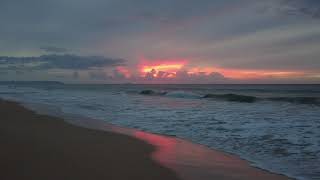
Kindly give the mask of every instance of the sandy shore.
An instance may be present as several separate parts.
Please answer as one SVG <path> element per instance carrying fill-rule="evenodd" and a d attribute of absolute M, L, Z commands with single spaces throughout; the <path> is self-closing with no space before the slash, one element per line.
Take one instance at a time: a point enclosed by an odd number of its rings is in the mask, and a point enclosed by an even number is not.
<path fill-rule="evenodd" d="M 178 179 L 174 172 L 157 164 L 151 159 L 150 154 L 154 151 L 154 147 L 135 138 L 119 134 L 101 131 L 91 130 L 84 128 L 74 126 L 66 123 L 60 119 L 42 115 L 38 115 L 14 103 L 5 101 L 0 101 L 0 142 L 1 146 L 0 151 L 0 180 L 97 180 L 101 179 L 116 180 L 127 180 L 131 179 L 148 180 L 174 180 Z"/>
<path fill-rule="evenodd" d="M 209 149 L 203 146 L 191 143 L 185 140 L 142 132 L 137 130 L 111 126 L 100 121 L 80 122 L 75 123 L 88 127 L 101 130 L 93 130 L 69 124 L 58 118 L 36 114 L 13 102 L 0 101 L 0 165 L 1 171 L 0 180 L 30 179 L 35 180 L 58 180 L 80 179 L 92 180 L 103 179 L 120 180 L 124 179 L 149 180 L 169 180 L 173 179 L 196 180 L 209 180 L 213 179 L 232 180 L 249 180 L 253 179 L 266 180 L 286 180 L 290 178 L 252 167 L 248 162 L 229 154 Z"/>

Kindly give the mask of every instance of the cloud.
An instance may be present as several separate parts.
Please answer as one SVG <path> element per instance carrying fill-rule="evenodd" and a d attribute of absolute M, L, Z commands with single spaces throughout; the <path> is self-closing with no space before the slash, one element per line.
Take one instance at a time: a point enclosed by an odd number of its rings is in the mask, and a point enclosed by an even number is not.
<path fill-rule="evenodd" d="M 2 70 L 0 70 L 0 74 L 7 74 L 9 72 Z"/>
<path fill-rule="evenodd" d="M 0 62 L 0 69 L 21 71 L 25 69 L 41 70 L 54 69 L 70 69 L 74 72 L 79 70 L 80 80 L 85 74 L 81 70 L 104 67 L 113 67 L 124 64 L 123 60 L 102 57 L 66 56 L 40 56 L 45 53 L 52 53 L 61 54 L 70 52 L 85 55 L 95 54 L 128 59 L 126 63 L 128 69 L 135 69 L 127 73 L 121 73 L 128 71 L 124 69 L 108 72 L 114 81 L 127 80 L 130 72 L 134 72 L 141 56 L 151 57 L 155 59 L 186 58 L 190 62 L 190 66 L 205 66 L 238 69 L 254 69 L 318 71 L 320 64 L 318 64 L 320 39 L 318 26 L 320 0 L 270 0 L 266 1 L 248 0 L 235 1 L 215 0 L 203 0 L 199 1 L 189 0 L 141 0 L 137 1 L 127 0 L 54 0 L 29 0 L 25 3 L 18 0 L 0 0 L 0 21 L 2 25 L 0 29 L 0 55 L 14 56 Z M 157 76 L 164 80 L 173 75 L 167 72 L 158 72 Z M 192 80 L 209 78 L 199 74 L 188 78 Z M 39 56 L 37 57 L 13 58 L 18 56 Z M 99 77 L 97 74 L 93 74 L 93 78 Z M 134 78 L 141 80 L 140 76 Z M 259 8 L 264 9 L 258 12 Z"/>
<path fill-rule="evenodd" d="M 272 3 L 265 7 L 265 11 L 263 12 L 271 12 L 289 15 L 301 16 L 301 15 L 312 18 L 316 19 L 320 19 L 320 1 L 318 0 L 274 0 L 276 1 L 271 1 Z"/>
<path fill-rule="evenodd" d="M 145 73 L 145 75 L 141 76 L 133 76 L 126 78 L 125 79 L 123 75 L 123 80 L 127 80 L 127 82 L 146 83 L 182 83 L 189 84 L 193 83 L 197 84 L 212 83 L 225 83 L 231 80 L 227 78 L 222 74 L 218 72 L 214 72 L 208 73 L 203 72 L 191 73 L 186 70 L 181 70 L 176 72 L 176 73 L 161 71 L 157 71 L 153 69 L 149 72 Z"/>
<path fill-rule="evenodd" d="M 91 71 L 90 73 L 89 71 L 89 76 L 91 80 L 107 80 L 109 78 L 105 72 L 103 71 Z"/>
<path fill-rule="evenodd" d="M 185 71 L 179 71 L 181 72 L 177 72 L 177 77 L 176 75 L 177 80 L 186 83 L 224 83 L 228 81 L 229 79 L 225 77 L 222 73 L 216 72 L 212 72 L 208 74 L 204 72 L 199 72 L 191 74 Z"/>
<path fill-rule="evenodd" d="M 320 1 L 318 0 L 284 0 L 284 5 L 285 5 L 283 9 L 284 11 L 285 12 L 289 14 L 295 14 L 299 15 L 300 14 L 305 15 L 310 17 L 319 19 L 320 17 Z"/>
<path fill-rule="evenodd" d="M 74 71 L 72 75 L 73 79 L 78 79 L 79 77 L 79 72 L 78 71 Z"/>
<path fill-rule="evenodd" d="M 123 59 L 119 59 L 107 58 L 99 56 L 88 56 L 66 55 L 58 55 L 54 54 L 52 55 L 45 55 L 37 57 L 8 57 L 4 56 L 0 57 L 0 69 L 32 69 L 36 70 L 57 69 L 64 69 L 83 70 L 93 68 L 112 67 L 124 64 L 125 61 Z"/>
<path fill-rule="evenodd" d="M 69 50 L 68 49 L 59 47 L 49 46 L 43 46 L 45 47 L 40 47 L 40 49 L 45 51 L 49 53 L 65 53 Z"/>

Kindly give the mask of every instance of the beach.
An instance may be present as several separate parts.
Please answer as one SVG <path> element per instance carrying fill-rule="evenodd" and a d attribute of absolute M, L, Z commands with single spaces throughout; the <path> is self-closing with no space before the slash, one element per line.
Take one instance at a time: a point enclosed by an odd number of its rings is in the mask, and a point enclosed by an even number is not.
<path fill-rule="evenodd" d="M 5 180 L 23 179 L 38 180 L 76 179 L 80 180 L 101 179 L 115 179 L 119 180 L 130 179 L 161 180 L 165 179 L 170 180 L 178 180 L 177 176 L 171 171 L 157 164 L 150 158 L 150 154 L 154 151 L 154 147 L 145 143 L 140 140 L 124 135 L 107 132 L 92 130 L 71 125 L 66 123 L 61 119 L 42 115 L 38 115 L 12 102 L 4 101 L 0 101 L 0 115 L 1 113 L 0 138 L 1 145 L 0 154 L 0 169 L 1 167 L 0 179 Z"/>
<path fill-rule="evenodd" d="M 138 131 L 115 129 L 110 129 L 112 132 L 90 129 L 66 123 L 63 119 L 37 114 L 14 102 L 0 100 L 0 107 L 1 122 L 0 131 L 1 134 L 0 139 L 2 146 L 0 153 L 0 167 L 2 171 L 0 178 L 4 180 L 21 179 L 30 179 L 34 180 L 41 179 L 113 179 L 117 180 L 128 179 L 164 179 L 168 180 L 175 179 L 223 179 L 227 180 L 240 179 L 266 179 L 284 180 L 289 178 L 284 176 L 273 174 L 263 170 L 251 167 L 248 162 L 227 154 L 210 150 L 183 140 L 177 140 L 167 137 Z M 96 122 L 96 126 L 100 126 Z"/>

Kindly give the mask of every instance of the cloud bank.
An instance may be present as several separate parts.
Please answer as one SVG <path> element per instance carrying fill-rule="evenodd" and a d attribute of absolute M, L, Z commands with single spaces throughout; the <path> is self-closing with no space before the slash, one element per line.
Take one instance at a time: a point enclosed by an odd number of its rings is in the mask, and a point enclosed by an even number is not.
<path fill-rule="evenodd" d="M 68 49 L 59 47 L 49 46 L 43 46 L 45 47 L 40 47 L 40 49 L 46 51 L 44 52 L 53 53 L 65 53 L 69 50 Z"/>
<path fill-rule="evenodd" d="M 99 68 L 109 66 L 116 66 L 121 65 L 126 61 L 122 59 L 117 59 L 107 58 L 99 56 L 88 56 L 66 55 L 59 55 L 53 54 L 51 55 L 44 55 L 37 57 L 16 57 L 0 56 L 0 69 L 12 70 L 17 69 L 23 69 L 27 70 L 28 69 L 35 70 L 58 69 L 84 70 L 91 68 Z"/>

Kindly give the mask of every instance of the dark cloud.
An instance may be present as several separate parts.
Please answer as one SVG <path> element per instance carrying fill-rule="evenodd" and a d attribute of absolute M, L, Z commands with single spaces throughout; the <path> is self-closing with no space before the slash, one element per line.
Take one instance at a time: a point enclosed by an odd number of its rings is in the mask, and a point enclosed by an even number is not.
<path fill-rule="evenodd" d="M 6 71 L 0 70 L 0 75 L 7 75 L 8 73 L 8 71 Z"/>
<path fill-rule="evenodd" d="M 215 79 L 224 80 L 226 79 L 223 74 L 216 72 L 212 72 L 210 75 L 210 77 Z"/>
<path fill-rule="evenodd" d="M 49 53 L 65 53 L 69 50 L 68 49 L 59 47 L 49 46 L 43 46 L 45 47 L 40 47 L 40 49 L 45 51 Z"/>
<path fill-rule="evenodd" d="M 213 72 L 209 74 L 208 74 L 204 72 L 200 72 L 191 74 L 184 70 L 179 71 L 175 73 L 166 72 L 162 71 L 157 71 L 153 69 L 149 72 L 144 75 L 146 76 L 140 77 L 131 77 L 131 79 L 141 83 L 146 83 L 150 82 L 155 83 L 225 83 L 231 80 L 227 78 L 222 74 L 218 72 Z"/>
<path fill-rule="evenodd" d="M 4 56 L 0 57 L 0 68 L 5 69 L 33 69 L 37 70 L 52 69 L 74 69 L 83 70 L 93 68 L 98 68 L 102 67 L 122 65 L 125 61 L 121 59 L 106 58 L 99 56 L 88 56 L 66 55 L 59 55 L 53 54 L 55 55 L 45 55 L 37 57 L 8 57 Z"/>
<path fill-rule="evenodd" d="M 89 78 L 92 80 L 105 80 L 109 79 L 109 78 L 105 72 L 101 71 L 92 71 L 87 74 L 89 74 Z"/>
<path fill-rule="evenodd" d="M 112 78 L 116 80 L 122 80 L 126 78 L 125 75 L 118 70 L 116 69 L 113 70 L 113 74 Z"/>
<path fill-rule="evenodd" d="M 74 79 L 78 79 L 79 77 L 79 72 L 78 71 L 74 71 L 72 75 L 72 76 Z"/>
<path fill-rule="evenodd" d="M 92 44 L 104 40 L 111 40 L 115 37 L 121 37 L 125 36 L 151 32 L 160 28 L 166 28 L 169 26 L 177 26 L 188 20 L 214 12 L 222 7 L 223 1 L 215 0 L 204 0 L 195 3 L 193 0 L 163 0 L 159 1 L 151 0 L 141 0 L 137 1 L 125 0 L 120 1 L 116 0 L 107 0 L 103 1 L 99 0 L 57 0 L 53 1 L 49 0 L 28 0 L 28 2 L 22 2 L 19 0 L 0 0 L 0 21 L 2 25 L 0 29 L 0 38 L 7 49 L 25 49 L 43 47 L 40 45 L 53 44 L 59 47 L 70 47 L 74 49 L 83 48 L 90 48 Z M 52 52 L 56 51 L 51 48 L 44 48 Z"/>
<path fill-rule="evenodd" d="M 289 14 L 295 14 L 299 15 L 300 14 L 308 16 L 314 18 L 320 18 L 320 1 L 318 0 L 284 0 L 283 5 L 284 5 L 282 9 L 283 9 L 283 11 Z"/>
<path fill-rule="evenodd" d="M 304 16 L 312 18 L 319 19 L 320 17 L 320 1 L 318 0 L 275 0 L 274 3 L 268 4 L 262 12 L 273 12 L 287 15 Z"/>
<path fill-rule="evenodd" d="M 189 83 L 216 83 L 227 82 L 228 80 L 228 78 L 224 77 L 224 75 L 218 72 L 213 72 L 209 74 L 208 74 L 204 72 L 199 72 L 194 74 L 190 74 L 186 72 L 182 71 L 177 73 L 177 79 L 182 82 Z"/>

